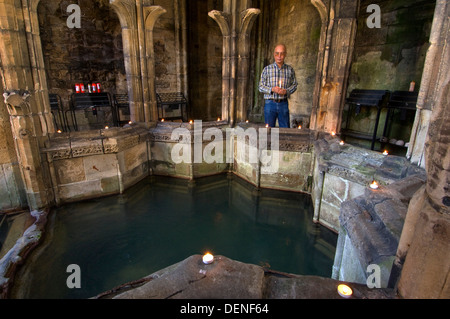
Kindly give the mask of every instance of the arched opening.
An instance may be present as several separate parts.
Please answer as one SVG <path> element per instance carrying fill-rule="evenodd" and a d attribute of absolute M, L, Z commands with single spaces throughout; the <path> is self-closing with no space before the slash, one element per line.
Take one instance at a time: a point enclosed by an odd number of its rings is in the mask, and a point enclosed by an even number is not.
<path fill-rule="evenodd" d="M 84 1 L 79 3 L 81 14 L 81 28 L 69 28 L 67 21 L 74 12 L 66 9 L 72 3 L 68 0 L 60 1 L 40 0 L 37 9 L 40 33 L 49 93 L 59 96 L 61 105 L 69 130 L 86 130 L 117 124 L 116 113 L 112 107 L 111 110 L 98 108 L 98 112 L 89 109 L 73 114 L 68 110 L 73 106 L 73 94 L 76 94 L 76 84 L 83 83 L 87 93 L 89 89 L 89 84 L 100 83 L 102 92 L 108 93 L 110 104 L 114 106 L 114 95 L 119 94 L 127 94 L 127 83 L 123 51 L 121 26 L 118 18 L 111 8 L 107 0 Z M 119 110 L 119 116 L 125 117 L 129 116 L 127 111 Z"/>
<path fill-rule="evenodd" d="M 393 155 L 405 156 L 407 152 L 414 135 L 413 128 L 416 116 L 416 105 L 418 93 L 420 89 L 427 51 L 430 46 L 430 36 L 436 1 L 411 1 L 407 3 L 393 2 L 388 5 L 382 1 L 361 1 L 360 10 L 357 16 L 357 29 L 351 66 L 349 75 L 347 97 L 354 90 L 384 90 L 388 92 L 377 122 L 377 108 L 367 106 L 363 106 L 356 111 L 347 104 L 344 109 L 342 120 L 342 130 L 347 142 L 366 148 L 371 148 L 371 142 L 375 151 L 382 151 L 386 150 Z M 379 6 L 381 13 L 381 19 L 380 28 L 370 28 L 367 21 L 374 13 L 367 12 L 369 4 Z M 374 132 L 377 132 L 375 142 L 372 142 Z"/>
<path fill-rule="evenodd" d="M 261 9 L 261 15 L 257 18 L 256 25 L 252 34 L 253 41 L 252 50 L 254 54 L 254 60 L 252 73 L 253 87 L 253 107 L 250 113 L 251 122 L 264 122 L 264 102 L 263 95 L 258 92 L 258 85 L 263 68 L 273 62 L 273 51 L 275 46 L 280 43 L 284 43 L 287 48 L 286 63 L 294 68 L 299 85 L 295 94 L 291 96 L 289 104 L 291 127 L 301 126 L 309 127 L 312 108 L 315 83 L 317 62 L 322 23 L 319 13 L 309 0 L 293 0 L 271 1 L 257 0 L 257 7 Z"/>

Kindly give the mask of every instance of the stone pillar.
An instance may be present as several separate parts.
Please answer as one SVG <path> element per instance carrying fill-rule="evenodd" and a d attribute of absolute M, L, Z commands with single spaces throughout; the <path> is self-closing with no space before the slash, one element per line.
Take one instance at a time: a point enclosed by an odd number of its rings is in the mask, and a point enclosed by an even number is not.
<path fill-rule="evenodd" d="M 9 111 L 13 135 L 15 140 L 16 151 L 27 197 L 28 205 L 31 210 L 38 210 L 49 205 L 53 198 L 48 182 L 48 174 L 45 173 L 45 167 L 42 163 L 40 155 L 39 130 L 39 120 L 36 114 L 32 112 L 30 101 L 31 99 L 31 93 L 24 91 L 4 92 L 5 102 Z"/>
<path fill-rule="evenodd" d="M 430 45 L 428 49 L 420 87 L 417 105 L 417 110 L 411 136 L 410 145 L 408 149 L 407 157 L 413 163 L 425 168 L 425 142 L 427 135 L 434 103 L 434 97 L 439 88 L 439 84 L 436 80 L 441 72 L 442 56 L 446 42 L 442 41 L 442 37 L 448 36 L 448 24 L 446 20 L 449 17 L 445 7 L 447 4 L 443 1 L 437 1 L 435 9 L 435 13 L 429 41 Z"/>
<path fill-rule="evenodd" d="M 148 123 L 157 121 L 157 106 L 155 86 L 154 58 L 153 41 L 153 28 L 160 15 L 167 11 L 159 6 L 153 6 L 153 1 L 147 0 L 110 0 L 111 5 L 118 15 L 122 28 L 125 68 L 126 68 L 130 105 L 131 121 Z"/>
<path fill-rule="evenodd" d="M 40 150 L 47 138 L 48 134 L 55 131 L 50 108 L 43 56 L 40 40 L 37 13 L 37 7 L 39 0 L 28 1 L 6 0 L 0 0 L 0 55 L 1 67 L 0 71 L 5 101 L 10 117 L 10 121 L 18 159 L 29 208 L 33 210 L 45 207 L 52 201 L 51 187 L 40 154 Z"/>
<path fill-rule="evenodd" d="M 436 77 L 432 78 L 433 94 L 428 95 L 428 103 L 433 106 L 425 147 L 425 153 L 427 177 L 426 188 L 416 193 L 410 204 L 398 250 L 395 264 L 398 269 L 402 268 L 398 286 L 398 294 L 405 298 L 450 298 L 450 251 L 449 247 L 450 237 L 450 150 L 449 146 L 450 136 L 450 51 L 449 47 L 450 41 L 449 21 L 450 13 L 450 4 L 445 0 L 437 0 L 435 16 L 433 23 L 433 32 L 439 31 L 439 37 L 434 45 L 440 49 L 433 55 L 431 60 L 427 57 L 426 65 L 431 63 L 435 69 Z"/>
<path fill-rule="evenodd" d="M 311 0 L 312 3 L 318 10 L 322 20 L 322 32 L 320 42 L 316 82 L 310 128 L 316 130 L 328 132 L 338 132 L 340 129 L 341 118 L 347 89 L 347 85 L 356 34 L 358 8 L 360 1 L 331 0 L 328 9 L 324 2 L 319 0 Z"/>
<path fill-rule="evenodd" d="M 228 121 L 232 127 L 238 122 L 246 119 L 247 115 L 247 107 L 246 103 L 249 90 L 249 69 L 250 41 L 249 36 L 255 20 L 260 13 L 260 9 L 249 8 L 251 1 L 247 0 L 224 0 L 223 11 L 212 10 L 208 15 L 217 22 L 223 34 L 223 67 L 222 82 L 222 119 Z"/>

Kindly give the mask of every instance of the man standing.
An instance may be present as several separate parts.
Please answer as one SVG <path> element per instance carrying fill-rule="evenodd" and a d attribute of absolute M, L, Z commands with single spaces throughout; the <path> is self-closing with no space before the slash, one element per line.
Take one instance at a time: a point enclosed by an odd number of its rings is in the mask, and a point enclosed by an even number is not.
<path fill-rule="evenodd" d="M 284 63 L 285 58 L 287 53 L 285 45 L 280 44 L 275 47 L 274 53 L 275 63 L 265 67 L 262 73 L 259 88 L 259 92 L 264 93 L 265 105 L 264 109 L 265 123 L 274 128 L 278 117 L 279 128 L 289 128 L 289 114 L 288 99 L 297 89 L 298 84 L 295 75 L 294 69 L 290 66 Z"/>

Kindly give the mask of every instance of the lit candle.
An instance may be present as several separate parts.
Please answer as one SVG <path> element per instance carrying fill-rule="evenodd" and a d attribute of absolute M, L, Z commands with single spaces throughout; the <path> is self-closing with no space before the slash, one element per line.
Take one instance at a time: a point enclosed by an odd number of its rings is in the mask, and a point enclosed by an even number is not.
<path fill-rule="evenodd" d="M 378 183 L 374 180 L 370 185 L 370 188 L 373 189 L 378 189 L 379 187 Z"/>
<path fill-rule="evenodd" d="M 133 124 L 132 120 L 131 122 L 130 120 L 128 124 L 130 125 Z"/>
<path fill-rule="evenodd" d="M 282 88 L 282 80 L 280 79 L 279 83 L 279 87 Z"/>
<path fill-rule="evenodd" d="M 343 145 L 346 143 L 344 141 L 339 141 L 341 142 L 338 144 Z"/>
<path fill-rule="evenodd" d="M 389 154 L 387 150 L 386 149 L 383 153 L 384 156 L 387 156 Z"/>
<path fill-rule="evenodd" d="M 162 121 L 160 122 L 165 122 L 164 118 L 160 120 Z"/>
<path fill-rule="evenodd" d="M 301 130 L 302 128 L 301 124 L 300 126 L 299 124 L 298 129 Z"/>
<path fill-rule="evenodd" d="M 219 117 L 217 120 L 218 122 L 222 120 L 220 119 Z"/>
<path fill-rule="evenodd" d="M 334 136 L 337 134 L 333 131 L 332 133 L 331 131 L 331 135 Z"/>
<path fill-rule="evenodd" d="M 109 126 L 105 126 L 105 130 L 108 130 L 109 128 Z"/>
<path fill-rule="evenodd" d="M 344 284 L 340 284 L 337 289 L 340 296 L 344 298 L 349 298 L 351 297 L 353 293 L 352 289 L 348 286 Z"/>
<path fill-rule="evenodd" d="M 246 120 L 246 123 L 249 123 L 249 120 Z"/>
<path fill-rule="evenodd" d="M 203 263 L 206 264 L 210 264 L 214 262 L 214 256 L 212 254 L 208 253 L 207 253 L 203 256 L 202 260 L 203 258 Z"/>
<path fill-rule="evenodd" d="M 266 128 L 269 128 L 269 124 L 266 124 Z"/>
<path fill-rule="evenodd" d="M 57 133 L 60 134 L 63 132 L 59 129 L 58 131 L 57 129 Z"/>
<path fill-rule="evenodd" d="M 190 119 L 189 124 L 193 124 L 193 121 L 191 120 Z"/>

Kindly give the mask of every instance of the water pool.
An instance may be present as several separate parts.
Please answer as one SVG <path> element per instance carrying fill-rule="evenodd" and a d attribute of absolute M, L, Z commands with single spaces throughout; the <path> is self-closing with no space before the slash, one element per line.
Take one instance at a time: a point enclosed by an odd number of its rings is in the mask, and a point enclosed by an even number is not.
<path fill-rule="evenodd" d="M 28 259 L 18 275 L 12 294 L 12 298 L 88 298 L 127 282 L 139 279 L 195 254 L 202 254 L 207 251 L 246 263 L 261 265 L 279 271 L 298 274 L 330 277 L 338 234 L 312 222 L 313 210 L 310 195 L 270 190 L 257 191 L 253 186 L 234 176 L 221 175 L 197 180 L 195 186 L 188 186 L 187 181 L 162 177 L 148 178 L 119 196 L 110 197 L 69 204 L 55 209 L 50 215 L 43 241 Z M 72 264 L 79 265 L 81 272 L 81 288 L 69 289 L 66 284 L 68 276 L 67 267 Z"/>

